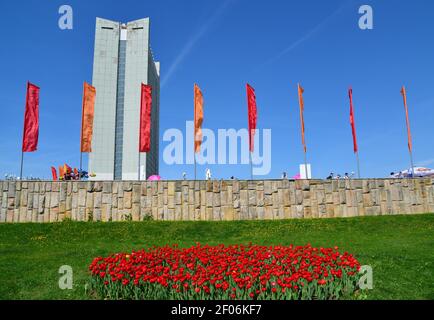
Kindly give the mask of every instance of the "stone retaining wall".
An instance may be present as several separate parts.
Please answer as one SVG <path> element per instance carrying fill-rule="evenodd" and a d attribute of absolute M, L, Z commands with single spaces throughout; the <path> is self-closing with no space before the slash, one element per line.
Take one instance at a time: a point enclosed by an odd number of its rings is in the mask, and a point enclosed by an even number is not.
<path fill-rule="evenodd" d="M 270 180 L 242 181 L 191 181 L 127 182 L 107 181 L 103 182 L 91 181 L 82 182 L 12 181 L 0 181 L 0 223 L 25 222 L 57 222 L 66 218 L 79 221 L 116 221 L 129 220 L 140 221 L 148 219 L 159 220 L 243 220 L 266 219 L 318 218 L 346 217 L 434 212 L 434 179 L 371 179 L 373 180 L 307 181 Z"/>

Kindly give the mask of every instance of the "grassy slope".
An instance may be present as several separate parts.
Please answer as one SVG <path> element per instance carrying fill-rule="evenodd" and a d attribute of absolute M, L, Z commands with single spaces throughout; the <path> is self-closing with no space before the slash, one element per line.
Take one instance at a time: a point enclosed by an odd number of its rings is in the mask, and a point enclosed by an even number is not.
<path fill-rule="evenodd" d="M 368 294 L 371 299 L 434 299 L 434 214 L 413 216 L 388 216 L 345 219 L 273 221 L 215 222 L 166 222 L 86 223 L 70 222 L 55 224 L 0 224 L 0 299 L 86 299 L 84 285 L 88 276 L 87 268 L 93 257 L 120 251 L 128 251 L 154 245 L 160 245 L 177 243 L 182 246 L 191 246 L 197 241 L 202 243 L 215 244 L 254 243 L 266 245 L 279 244 L 291 244 L 302 245 L 309 243 L 315 246 L 331 247 L 336 245 L 345 250 L 355 254 L 361 263 L 372 265 L 374 272 L 374 289 Z M 74 290 L 59 290 L 58 285 L 58 270 L 61 265 L 71 265 L 74 271 Z"/>

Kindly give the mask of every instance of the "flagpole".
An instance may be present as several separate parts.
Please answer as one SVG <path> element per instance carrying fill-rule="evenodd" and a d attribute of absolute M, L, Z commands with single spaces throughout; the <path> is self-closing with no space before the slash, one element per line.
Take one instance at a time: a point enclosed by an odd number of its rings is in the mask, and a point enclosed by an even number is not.
<path fill-rule="evenodd" d="M 304 155 L 305 175 L 305 179 L 307 180 L 309 179 L 307 165 L 307 150 L 305 141 L 304 122 L 304 101 L 302 95 L 304 91 L 304 90 L 300 85 L 298 82 L 298 94 L 299 98 L 300 116 L 301 126 L 302 138 L 302 142 L 304 150 Z"/>
<path fill-rule="evenodd" d="M 197 173 L 196 154 L 196 123 L 197 125 L 196 118 L 196 84 L 195 82 L 193 92 L 194 100 L 193 98 L 194 110 L 194 123 L 193 134 L 194 138 L 193 143 L 193 147 L 194 165 L 194 178 L 195 182 L 197 178 Z"/>
<path fill-rule="evenodd" d="M 142 180 L 141 179 L 140 174 L 140 150 L 138 153 L 138 181 Z"/>
<path fill-rule="evenodd" d="M 83 132 L 83 120 L 84 114 L 85 96 L 85 84 L 86 82 L 83 83 L 82 103 L 82 108 L 81 121 L 80 140 L 80 165 L 79 180 L 81 180 L 82 164 L 82 156 Z"/>
<path fill-rule="evenodd" d="M 413 157 L 412 152 L 413 151 L 409 150 L 410 159 L 411 163 L 412 174 L 412 178 L 415 178 L 415 173 L 414 168 Z"/>
<path fill-rule="evenodd" d="M 22 151 L 21 156 L 21 160 L 20 175 L 20 180 L 22 180 L 23 166 L 24 151 Z"/>
<path fill-rule="evenodd" d="M 80 168 L 78 180 L 80 181 L 81 180 L 82 170 L 82 156 L 83 154 L 80 149 Z"/>
<path fill-rule="evenodd" d="M 22 149 L 21 158 L 20 175 L 20 180 L 22 180 L 23 167 L 24 151 L 24 145 L 25 127 L 26 119 L 25 115 L 26 113 L 27 105 L 29 90 L 29 86 L 30 82 L 28 80 L 27 84 L 26 95 L 26 101 L 24 113 L 24 122 L 23 126 Z"/>
<path fill-rule="evenodd" d="M 249 152 L 249 158 L 251 173 L 250 171 L 251 175 L 251 179 L 253 182 L 253 171 L 252 156 L 252 152 Z"/>
<path fill-rule="evenodd" d="M 196 169 L 197 171 L 196 164 L 196 83 L 194 84 L 193 93 L 193 99 L 194 111 L 193 109 L 194 114 L 194 118 L 193 137 L 194 135 L 193 144 L 193 148 L 194 166 L 194 180 L 196 181 L 197 176 L 195 175 L 197 174 Z"/>
<path fill-rule="evenodd" d="M 412 144 L 410 131 L 410 127 L 408 111 L 407 98 L 406 93 L 405 86 L 403 86 L 401 92 L 401 93 L 403 96 L 405 112 L 406 112 L 406 121 L 408 140 L 408 146 L 410 158 L 412 174 L 413 179 L 415 175 L 414 168 L 413 158 L 412 151 Z"/>
<path fill-rule="evenodd" d="M 356 154 L 357 166 L 358 175 L 358 179 L 361 179 L 360 168 L 359 154 L 357 150 Z"/>
<path fill-rule="evenodd" d="M 196 154 L 194 151 L 194 180 L 197 180 L 197 171 L 196 158 Z"/>

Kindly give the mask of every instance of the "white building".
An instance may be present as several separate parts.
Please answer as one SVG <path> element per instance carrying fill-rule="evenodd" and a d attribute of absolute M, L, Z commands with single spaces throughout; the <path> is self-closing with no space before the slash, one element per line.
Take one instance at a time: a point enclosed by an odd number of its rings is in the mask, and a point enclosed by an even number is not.
<path fill-rule="evenodd" d="M 126 24 L 97 18 L 96 22 L 93 77 L 92 85 L 96 88 L 96 95 L 92 147 L 92 151 L 89 155 L 89 173 L 95 173 L 94 180 L 138 180 L 140 171 L 140 179 L 145 179 L 151 175 L 158 174 L 159 166 L 159 98 L 160 85 L 159 63 L 154 61 L 150 45 L 150 22 L 148 18 L 130 22 Z M 140 154 L 139 160 L 139 123 L 140 115 L 141 83 L 150 84 L 153 90 L 152 99 L 151 151 L 147 154 Z"/>

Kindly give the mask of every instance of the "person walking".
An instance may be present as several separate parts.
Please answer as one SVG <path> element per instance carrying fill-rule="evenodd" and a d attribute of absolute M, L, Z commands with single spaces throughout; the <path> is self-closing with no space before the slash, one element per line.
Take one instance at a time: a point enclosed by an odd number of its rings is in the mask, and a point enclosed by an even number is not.
<path fill-rule="evenodd" d="M 211 180 L 211 171 L 208 167 L 206 170 L 206 180 Z"/>

